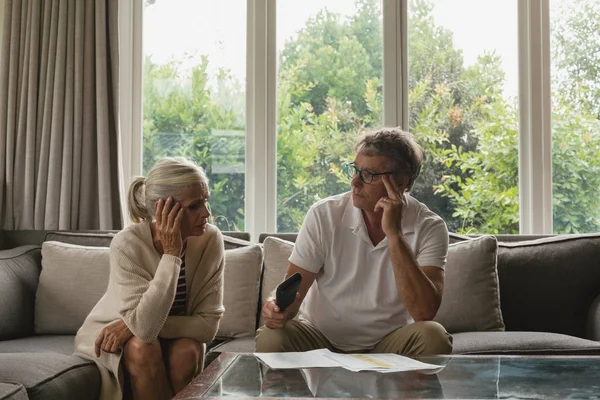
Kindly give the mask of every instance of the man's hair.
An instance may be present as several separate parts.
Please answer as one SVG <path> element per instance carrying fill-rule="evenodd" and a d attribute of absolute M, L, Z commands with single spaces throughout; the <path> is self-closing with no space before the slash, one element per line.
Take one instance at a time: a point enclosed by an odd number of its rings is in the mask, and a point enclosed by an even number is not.
<path fill-rule="evenodd" d="M 408 176 L 409 180 L 406 191 L 410 191 L 415 181 L 419 177 L 423 159 L 423 151 L 411 133 L 402 130 L 398 128 L 383 128 L 378 130 L 369 132 L 360 137 L 355 147 L 356 154 L 361 153 L 367 156 L 386 156 L 390 161 L 391 165 L 391 169 L 396 175 L 403 176 Z"/>

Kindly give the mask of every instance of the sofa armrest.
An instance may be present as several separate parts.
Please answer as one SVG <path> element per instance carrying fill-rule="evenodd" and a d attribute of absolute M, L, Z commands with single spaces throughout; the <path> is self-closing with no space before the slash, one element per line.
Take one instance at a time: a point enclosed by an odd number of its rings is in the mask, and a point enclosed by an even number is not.
<path fill-rule="evenodd" d="M 35 297 L 41 269 L 41 248 L 37 246 L 22 246 L 12 249 L 0 251 L 0 340 L 12 339 L 27 336 L 33 334 L 33 326 L 35 302 Z"/>
<path fill-rule="evenodd" d="M 587 338 L 596 341 L 600 341 L 600 295 L 598 295 L 592 303 L 589 310 L 587 324 Z"/>

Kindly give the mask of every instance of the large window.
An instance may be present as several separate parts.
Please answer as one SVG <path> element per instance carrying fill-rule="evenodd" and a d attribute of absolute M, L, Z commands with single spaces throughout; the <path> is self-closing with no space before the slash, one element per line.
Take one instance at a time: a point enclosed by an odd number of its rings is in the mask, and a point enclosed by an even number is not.
<path fill-rule="evenodd" d="M 144 34 L 143 38 L 144 58 L 143 91 L 143 169 L 145 175 L 158 159 L 165 156 L 184 156 L 204 167 L 210 180 L 211 196 L 210 204 L 214 222 L 223 230 L 244 230 L 245 116 L 246 0 L 210 1 L 180 0 L 146 0 L 144 6 Z"/>
<path fill-rule="evenodd" d="M 558 233 L 595 232 L 600 231 L 600 54 L 600 2 L 592 0 L 551 0 L 552 107 L 552 128 L 553 230 Z"/>
<path fill-rule="evenodd" d="M 436 0 L 432 1 L 410 1 L 408 10 L 409 126 L 424 147 L 426 156 L 422 173 L 413 190 L 413 195 L 424 202 L 444 219 L 451 231 L 462 233 L 519 233 L 518 167 L 517 80 L 517 1 L 465 0 Z"/>
<path fill-rule="evenodd" d="M 349 190 L 349 182 L 341 165 L 352 158 L 355 139 L 364 129 L 399 124 L 413 132 L 425 151 L 425 165 L 412 193 L 443 218 L 451 231 L 463 233 L 559 233 L 598 232 L 600 226 L 600 0 L 261 0 L 134 0 L 144 4 L 143 10 L 143 165 L 145 173 L 160 156 L 183 154 L 205 167 L 211 180 L 212 209 L 217 225 L 224 230 L 249 230 L 255 240 L 262 231 L 298 231 L 309 207 L 320 199 Z"/>
<path fill-rule="evenodd" d="M 277 9 L 278 77 L 277 104 L 277 230 L 287 232 L 298 231 L 310 206 L 317 200 L 349 190 L 349 179 L 345 176 L 343 163 L 352 160 L 354 140 L 364 128 L 382 125 L 382 22 L 380 0 L 365 1 L 341 0 L 324 2 L 312 0 L 279 2 Z"/>

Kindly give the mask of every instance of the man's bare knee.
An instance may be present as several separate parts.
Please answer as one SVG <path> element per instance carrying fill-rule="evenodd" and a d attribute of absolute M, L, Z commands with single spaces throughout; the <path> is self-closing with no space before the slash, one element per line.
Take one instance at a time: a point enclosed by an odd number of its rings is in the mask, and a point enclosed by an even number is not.
<path fill-rule="evenodd" d="M 134 336 L 128 340 L 124 348 L 124 362 L 127 369 L 132 376 L 138 376 L 141 374 L 150 373 L 154 370 L 157 363 L 163 363 L 162 357 L 161 346 L 158 339 L 151 343 L 146 343 Z"/>

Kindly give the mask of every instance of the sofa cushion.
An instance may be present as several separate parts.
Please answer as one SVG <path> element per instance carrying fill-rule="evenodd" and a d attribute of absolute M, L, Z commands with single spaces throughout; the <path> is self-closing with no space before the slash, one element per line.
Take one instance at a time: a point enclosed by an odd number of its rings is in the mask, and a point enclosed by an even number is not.
<path fill-rule="evenodd" d="M 498 269 L 503 315 L 507 331 L 540 331 L 560 333 L 580 337 L 586 337 L 588 313 L 594 300 L 600 293 L 600 234 L 588 235 L 564 235 L 525 242 L 507 243 L 499 243 L 498 256 Z"/>
<path fill-rule="evenodd" d="M 600 355 L 600 342 L 583 339 L 567 335 L 544 332 L 464 332 L 453 334 L 453 354 L 480 354 L 551 355 L 569 354 L 578 355 Z"/>
<path fill-rule="evenodd" d="M 220 353 L 227 352 L 244 353 L 251 352 L 249 353 L 255 352 L 255 338 L 253 337 L 251 338 L 243 338 L 230 340 L 222 343 L 214 347 L 211 351 L 212 352 L 220 354 Z"/>
<path fill-rule="evenodd" d="M 39 277 L 41 252 L 39 246 L 22 246 L 14 249 L 0 251 L 0 340 L 22 337 L 33 333 L 35 295 Z"/>
<path fill-rule="evenodd" d="M 0 342 L 0 353 L 38 353 L 55 352 L 70 355 L 74 352 L 74 335 L 36 335 L 23 338 L 1 341 Z"/>
<path fill-rule="evenodd" d="M 82 246 L 105 247 L 109 247 L 112 240 L 118 231 L 107 231 L 89 232 L 53 231 L 46 234 L 45 242 L 54 241 Z"/>
<path fill-rule="evenodd" d="M 17 383 L 8 383 L 0 382 L 0 400 L 27 400 L 28 398 L 26 389 L 21 385 Z"/>
<path fill-rule="evenodd" d="M 76 356 L 53 353 L 12 353 L 8 354 L 0 354 L 0 381 L 19 382 L 26 388 L 29 399 L 59 400 L 66 399 L 97 399 L 100 388 L 100 373 L 94 362 Z"/>
<path fill-rule="evenodd" d="M 224 296 L 223 301 L 225 309 L 224 315 L 220 322 L 217 337 L 226 337 L 233 338 L 249 336 L 254 337 L 255 332 L 258 303 L 260 277 L 262 266 L 262 249 L 258 244 L 225 251 L 224 290 Z"/>
<path fill-rule="evenodd" d="M 436 318 L 450 332 L 500 330 L 504 328 L 500 307 L 496 261 L 497 242 L 493 236 L 484 236 L 479 238 L 450 245 L 446 270 L 446 277 L 443 301 Z M 269 236 L 264 239 L 264 263 L 263 282 L 261 296 L 261 308 L 276 287 L 284 279 L 294 243 L 275 237 Z M 260 325 L 264 323 L 261 316 Z"/>
<path fill-rule="evenodd" d="M 497 242 L 494 236 L 482 236 L 478 238 L 456 243 L 449 246 L 445 276 L 444 291 L 440 308 L 434 320 L 440 323 L 451 333 L 477 331 L 494 331 L 505 330 L 500 307 L 499 284 L 497 270 Z"/>
<path fill-rule="evenodd" d="M 264 248 L 264 269 L 262 278 L 261 301 L 261 309 L 278 285 L 284 280 L 287 269 L 294 244 L 288 241 L 270 236 L 265 238 L 263 246 Z M 263 326 L 263 320 L 262 315 L 260 317 L 259 326 Z"/>
<path fill-rule="evenodd" d="M 75 334 L 80 327 L 91 310 L 106 291 L 110 269 L 109 258 L 109 249 L 105 247 L 82 246 L 52 241 L 42 243 L 42 269 L 36 297 L 34 330 L 38 334 Z"/>
<path fill-rule="evenodd" d="M 223 233 L 224 247 L 226 250 L 240 248 L 250 246 L 254 243 L 235 237 L 231 237 L 226 235 L 225 232 L 221 232 Z M 238 233 L 243 234 L 243 231 Z M 230 232 L 231 235 L 234 232 Z"/>

